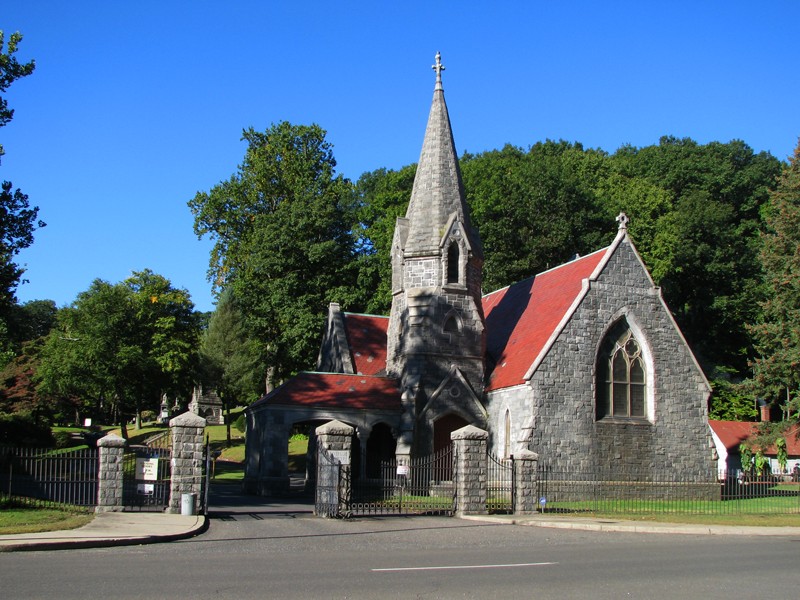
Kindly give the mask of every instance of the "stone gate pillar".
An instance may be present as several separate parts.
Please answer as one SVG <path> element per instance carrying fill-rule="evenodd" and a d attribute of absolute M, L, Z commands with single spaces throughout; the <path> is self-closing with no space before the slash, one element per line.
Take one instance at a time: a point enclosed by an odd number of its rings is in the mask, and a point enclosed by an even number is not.
<path fill-rule="evenodd" d="M 514 513 L 523 515 L 536 513 L 538 504 L 537 491 L 538 459 L 538 454 L 528 450 L 522 450 L 514 455 L 515 481 L 515 506 Z"/>
<path fill-rule="evenodd" d="M 109 434 L 97 441 L 99 453 L 98 490 L 96 512 L 118 512 L 123 510 L 123 462 L 127 441 L 121 437 L 114 434 Z"/>
<path fill-rule="evenodd" d="M 202 490 L 204 453 L 203 448 L 203 442 L 206 420 L 191 412 L 187 412 L 172 419 L 169 423 L 172 435 L 172 450 L 169 513 L 181 513 L 181 496 L 185 493 L 194 493 L 198 499 Z"/>
<path fill-rule="evenodd" d="M 318 450 L 317 461 L 319 472 L 316 483 L 315 502 L 315 515 L 320 516 L 338 516 L 343 508 L 349 503 L 350 495 L 350 489 L 343 482 L 350 482 L 350 476 L 352 443 L 354 428 L 339 421 L 335 420 L 316 428 L 317 446 Z M 341 463 L 341 474 L 339 468 L 337 463 Z"/>
<path fill-rule="evenodd" d="M 456 515 L 479 514 L 486 514 L 487 488 L 488 474 L 487 455 L 488 432 L 471 425 L 469 425 L 451 433 L 451 439 L 454 444 L 454 480 L 456 488 Z"/>

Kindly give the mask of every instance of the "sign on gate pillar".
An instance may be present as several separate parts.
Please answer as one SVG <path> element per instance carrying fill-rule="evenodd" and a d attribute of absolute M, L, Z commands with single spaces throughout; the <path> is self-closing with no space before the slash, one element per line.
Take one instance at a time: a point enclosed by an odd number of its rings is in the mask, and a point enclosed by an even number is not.
<path fill-rule="evenodd" d="M 135 478 L 137 481 L 137 493 L 144 495 L 153 495 L 155 488 L 154 483 L 138 483 L 142 481 L 158 481 L 158 468 L 159 458 L 136 458 L 136 473 Z"/>

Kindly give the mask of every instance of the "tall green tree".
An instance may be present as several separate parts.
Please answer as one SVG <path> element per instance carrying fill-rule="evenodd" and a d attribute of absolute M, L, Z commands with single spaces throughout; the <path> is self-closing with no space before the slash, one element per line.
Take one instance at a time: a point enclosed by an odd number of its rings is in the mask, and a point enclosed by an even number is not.
<path fill-rule="evenodd" d="M 233 406 L 252 403 L 264 390 L 264 381 L 266 370 L 258 345 L 252 337 L 245 323 L 245 319 L 229 289 L 222 293 L 201 339 L 201 368 L 204 385 L 215 389 L 229 415 L 226 420 L 228 445 L 231 441 L 230 428 L 230 410 Z"/>
<path fill-rule="evenodd" d="M 641 148 L 622 147 L 612 157 L 615 170 L 625 177 L 642 179 L 668 193 L 669 211 L 661 217 L 645 257 L 677 321 L 708 374 L 714 377 L 717 369 L 731 371 L 736 378 L 746 376 L 752 340 L 745 324 L 757 321 L 763 292 L 761 266 L 758 257 L 758 236 L 763 227 L 761 210 L 780 170 L 780 162 L 767 153 L 756 153 L 742 141 L 702 144 L 687 138 L 663 137 L 658 145 Z"/>
<path fill-rule="evenodd" d="M 346 306 L 355 307 L 359 296 L 356 290 L 357 267 L 355 199 L 351 182 L 336 174 L 332 146 L 325 140 L 325 131 L 316 125 L 298 126 L 282 121 L 262 133 L 248 128 L 242 137 L 248 144 L 244 160 L 235 174 L 209 191 L 199 193 L 188 204 L 195 218 L 194 227 L 197 236 L 209 235 L 215 243 L 211 255 L 209 274 L 216 287 L 231 286 L 254 336 L 261 345 L 270 369 L 270 380 L 276 382 L 312 364 L 316 353 L 317 339 L 328 303 L 335 300 Z"/>
<path fill-rule="evenodd" d="M 758 396 L 772 403 L 782 406 L 785 413 L 797 421 L 800 408 L 800 141 L 789 163 L 783 170 L 775 190 L 771 193 L 766 211 L 767 232 L 763 237 L 763 244 L 760 255 L 766 276 L 767 295 L 763 303 L 763 321 L 752 328 L 756 341 L 757 356 L 753 363 L 753 389 Z"/>
<path fill-rule="evenodd" d="M 547 141 L 536 144 L 527 151 L 512 146 L 461 160 L 464 183 L 474 222 L 480 233 L 484 248 L 485 260 L 483 278 L 485 290 L 495 290 L 567 261 L 576 254 L 583 254 L 596 249 L 604 242 L 614 238 L 613 220 L 605 223 L 595 189 L 605 160 L 604 152 L 585 151 L 580 144 Z"/>
<path fill-rule="evenodd" d="M 162 392 L 172 395 L 188 395 L 196 374 L 196 350 L 199 340 L 199 327 L 188 292 L 173 287 L 167 279 L 146 269 L 116 285 L 98 279 L 69 306 L 59 311 L 57 324 L 45 342 L 37 375 L 40 392 L 60 399 L 77 397 L 94 401 L 99 412 L 104 405 L 116 417 L 126 434 L 125 421 L 145 408 L 158 408 Z"/>
<path fill-rule="evenodd" d="M 10 181 L 3 181 L 0 185 L 0 366 L 6 363 L 13 355 L 8 332 L 9 313 L 16 301 L 15 293 L 24 269 L 14 262 L 16 255 L 33 242 L 33 233 L 37 227 L 46 225 L 38 217 L 38 207 L 31 207 L 27 195 L 14 188 Z M 14 115 L 14 110 L 9 107 L 5 94 L 10 85 L 17 80 L 31 74 L 36 66 L 33 60 L 21 64 L 15 55 L 22 37 L 18 32 L 11 34 L 6 47 L 4 31 L 0 30 L 0 127 L 7 125 Z M 0 143 L 0 159 L 6 151 Z"/>

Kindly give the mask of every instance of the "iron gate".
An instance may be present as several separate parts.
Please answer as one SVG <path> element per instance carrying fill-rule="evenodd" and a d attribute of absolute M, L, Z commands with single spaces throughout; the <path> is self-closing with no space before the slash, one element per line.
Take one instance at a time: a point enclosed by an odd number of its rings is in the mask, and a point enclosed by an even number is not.
<path fill-rule="evenodd" d="M 340 503 L 340 493 L 342 466 L 341 462 L 324 448 L 320 447 L 318 450 L 315 509 L 315 515 L 329 517 L 340 517 L 348 508 Z"/>
<path fill-rule="evenodd" d="M 123 463 L 123 505 L 125 510 L 142 511 L 162 511 L 168 507 L 170 498 L 171 466 L 171 449 L 165 447 L 159 448 L 143 446 L 130 446 L 124 456 Z"/>
<path fill-rule="evenodd" d="M 515 471 L 513 455 L 506 459 L 501 459 L 489 452 L 487 458 L 488 473 L 487 488 L 487 497 L 486 508 L 491 515 L 500 513 L 511 514 L 515 509 L 516 492 Z"/>
<path fill-rule="evenodd" d="M 347 505 L 347 514 L 353 516 L 399 514 L 451 515 L 454 511 L 455 497 L 455 486 L 453 480 L 453 454 L 452 445 L 428 457 L 413 458 L 406 462 L 392 460 L 381 462 L 380 478 L 354 477 L 352 471 L 344 466 L 340 480 L 344 483 L 340 487 L 349 495 Z"/>

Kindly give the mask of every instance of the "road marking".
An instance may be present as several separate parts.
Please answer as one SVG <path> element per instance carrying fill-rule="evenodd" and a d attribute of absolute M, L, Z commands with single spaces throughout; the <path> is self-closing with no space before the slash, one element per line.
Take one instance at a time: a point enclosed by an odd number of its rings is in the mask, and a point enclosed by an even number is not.
<path fill-rule="evenodd" d="M 372 572 L 411 571 L 442 570 L 473 569 L 503 568 L 527 567 L 556 565 L 560 563 L 554 562 L 539 562 L 537 563 L 521 563 L 503 564 L 481 565 L 465 565 L 443 566 L 410 567 L 398 568 L 379 568 L 371 569 Z"/>

